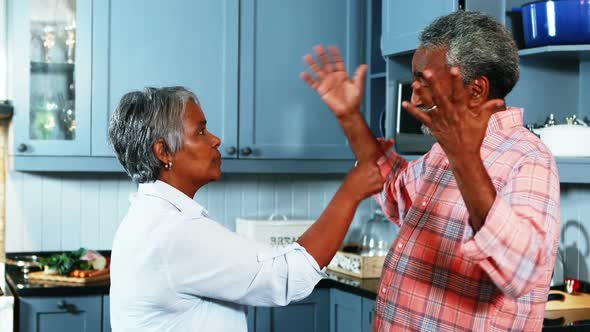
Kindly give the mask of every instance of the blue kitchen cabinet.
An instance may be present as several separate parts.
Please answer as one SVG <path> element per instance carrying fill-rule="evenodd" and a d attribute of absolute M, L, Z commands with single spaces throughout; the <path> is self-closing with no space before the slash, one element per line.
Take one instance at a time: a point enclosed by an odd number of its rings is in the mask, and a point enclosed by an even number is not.
<path fill-rule="evenodd" d="M 336 289 L 332 289 L 330 296 L 330 332 L 355 332 L 362 331 L 362 299 L 360 296 L 356 295 Z"/>
<path fill-rule="evenodd" d="M 289 332 L 297 332 L 301 331 L 312 332 L 324 332 L 329 330 L 329 313 L 330 289 L 316 289 L 305 299 L 301 301 L 295 302 L 283 307 L 254 307 L 255 315 L 254 330 L 249 323 L 249 332 L 270 332 L 274 331 Z"/>
<path fill-rule="evenodd" d="M 92 128 L 93 137 L 92 156 L 114 156 L 107 142 L 108 121 L 124 93 L 134 90 L 141 90 L 147 87 L 184 86 L 196 93 L 208 121 L 207 126 L 210 131 L 221 138 L 224 146 L 237 146 L 237 104 L 239 4 L 238 0 L 182 0 L 162 2 L 158 0 L 126 1 L 94 1 L 93 40 Z M 232 154 L 222 150 L 224 158 Z"/>
<path fill-rule="evenodd" d="M 14 109 L 14 118 L 10 129 L 12 138 L 9 150 L 9 155 L 26 158 L 33 156 L 86 156 L 90 155 L 91 92 L 91 44 L 92 0 L 52 2 L 29 0 L 9 0 L 7 4 L 9 55 L 9 96 L 13 99 Z"/>
<path fill-rule="evenodd" d="M 101 332 L 102 296 L 81 296 L 79 297 L 48 298 L 42 297 L 21 297 L 19 301 L 19 320 L 20 332 Z"/>
<path fill-rule="evenodd" d="M 102 332 L 111 332 L 110 310 L 110 296 L 106 295 L 102 297 Z"/>
<path fill-rule="evenodd" d="M 374 315 L 375 300 L 370 299 L 362 297 L 362 314 L 361 318 L 362 332 L 370 332 L 372 331 L 372 327 Z"/>
<path fill-rule="evenodd" d="M 337 45 L 342 50 L 348 72 L 353 72 L 357 66 L 365 61 L 364 24 L 365 2 L 354 0 L 306 0 L 294 1 L 250 0 L 241 2 L 240 15 L 240 43 L 239 158 L 256 159 L 354 159 L 348 143 L 335 118 L 316 93 L 300 79 L 299 75 L 306 67 L 302 57 L 311 52 L 314 44 Z"/>
<path fill-rule="evenodd" d="M 382 50 L 383 55 L 401 54 L 411 52 L 417 47 L 420 34 L 423 28 L 436 18 L 461 9 L 482 11 L 494 16 L 504 22 L 506 4 L 506 0 L 497 1 L 481 0 L 417 0 L 409 1 L 387 0 L 382 0 L 382 19 L 383 23 Z"/>

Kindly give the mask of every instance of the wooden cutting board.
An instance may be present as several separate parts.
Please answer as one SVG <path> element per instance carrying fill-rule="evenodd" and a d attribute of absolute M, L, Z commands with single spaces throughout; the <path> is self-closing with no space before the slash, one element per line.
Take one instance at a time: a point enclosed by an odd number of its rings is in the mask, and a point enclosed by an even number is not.
<path fill-rule="evenodd" d="M 70 284 L 83 285 L 103 282 L 107 282 L 110 278 L 110 273 L 100 275 L 92 277 L 83 278 L 77 277 L 71 277 L 52 274 L 48 274 L 42 271 L 37 272 L 32 272 L 28 274 L 30 282 L 49 282 L 63 284 Z"/>
<path fill-rule="evenodd" d="M 557 290 L 550 290 L 548 294 L 560 294 L 564 296 L 564 301 L 558 300 L 548 301 L 546 305 L 546 311 L 560 310 L 581 309 L 590 309 L 590 294 L 584 293 L 575 293 L 569 294 L 565 292 Z"/>

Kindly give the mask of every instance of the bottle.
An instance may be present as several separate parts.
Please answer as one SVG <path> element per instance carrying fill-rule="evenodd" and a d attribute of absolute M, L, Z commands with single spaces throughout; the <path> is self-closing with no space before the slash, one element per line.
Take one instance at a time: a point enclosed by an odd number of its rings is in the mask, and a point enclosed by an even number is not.
<path fill-rule="evenodd" d="M 361 233 L 360 250 L 360 256 L 386 256 L 394 239 L 397 235 L 397 226 L 386 218 L 381 210 L 379 208 L 373 212 L 370 219 L 365 224 Z"/>

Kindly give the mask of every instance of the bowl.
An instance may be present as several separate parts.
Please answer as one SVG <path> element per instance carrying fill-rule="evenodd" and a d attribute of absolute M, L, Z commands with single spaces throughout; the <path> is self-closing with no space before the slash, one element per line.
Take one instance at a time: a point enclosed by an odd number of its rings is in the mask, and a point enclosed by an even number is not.
<path fill-rule="evenodd" d="M 523 24 L 524 43 L 526 48 L 553 45 L 580 44 L 590 44 L 590 0 L 555 0 L 553 1 L 537 1 L 525 4 L 520 7 Z"/>
<path fill-rule="evenodd" d="M 553 126 L 542 128 L 532 130 L 541 137 L 540 138 L 553 154 L 554 156 L 565 157 L 590 157 L 590 144 L 587 143 L 590 141 L 590 127 L 578 125 L 561 124 Z"/>

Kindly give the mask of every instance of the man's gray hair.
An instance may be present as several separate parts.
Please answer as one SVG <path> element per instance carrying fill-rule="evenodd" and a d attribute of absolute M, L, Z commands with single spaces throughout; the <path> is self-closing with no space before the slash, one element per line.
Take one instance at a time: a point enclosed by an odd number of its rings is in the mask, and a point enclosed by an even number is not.
<path fill-rule="evenodd" d="M 459 67 L 466 85 L 479 76 L 486 76 L 490 82 L 490 99 L 497 98 L 503 98 L 512 90 L 519 78 L 519 59 L 517 46 L 509 32 L 498 22 L 492 17 L 475 11 L 458 11 L 437 19 L 424 29 L 420 36 L 420 48 L 447 48 L 447 65 Z"/>
<path fill-rule="evenodd" d="M 174 154 L 180 150 L 184 144 L 183 137 L 184 133 L 183 126 L 183 119 L 187 103 L 191 98 L 196 104 L 200 104 L 194 93 L 183 87 L 173 87 L 155 88 L 149 87 L 141 91 L 129 92 L 122 97 L 120 102 L 110 121 L 108 132 L 109 141 L 119 161 L 133 181 L 137 183 L 152 182 L 158 179 L 162 165 L 153 152 L 153 145 L 159 137 L 164 140 L 169 151 Z"/>

